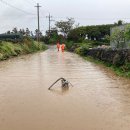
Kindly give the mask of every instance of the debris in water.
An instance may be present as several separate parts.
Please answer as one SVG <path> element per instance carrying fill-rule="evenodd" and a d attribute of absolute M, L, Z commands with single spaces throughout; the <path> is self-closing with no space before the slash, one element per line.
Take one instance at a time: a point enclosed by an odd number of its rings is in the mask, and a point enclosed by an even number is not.
<path fill-rule="evenodd" d="M 68 81 L 64 78 L 60 78 L 54 82 L 48 89 L 50 90 L 57 82 L 61 80 L 61 84 L 63 84 L 60 86 L 65 87 L 69 87 L 69 83 L 73 88 L 73 85 Z"/>

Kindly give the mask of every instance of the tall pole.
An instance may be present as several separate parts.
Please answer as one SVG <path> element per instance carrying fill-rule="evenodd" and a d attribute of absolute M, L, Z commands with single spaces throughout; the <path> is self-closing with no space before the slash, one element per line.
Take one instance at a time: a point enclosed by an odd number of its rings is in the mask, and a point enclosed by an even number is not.
<path fill-rule="evenodd" d="M 49 14 L 49 35 L 50 33 L 50 28 L 51 24 L 50 26 L 51 19 L 50 12 Z"/>
<path fill-rule="evenodd" d="M 48 29 L 49 33 L 49 37 L 50 36 L 51 26 L 51 21 L 54 21 L 50 19 L 53 17 L 49 14 L 51 13 L 48 14 L 50 15 L 46 17 L 49 19 L 49 31 Z"/>
<path fill-rule="evenodd" d="M 36 7 L 35 5 L 36 8 L 37 6 L 37 12 L 38 24 L 38 29 L 37 40 L 39 43 L 40 39 L 39 35 L 40 33 L 40 28 L 39 15 L 39 9 L 41 6 L 40 7 L 38 2 Z"/>

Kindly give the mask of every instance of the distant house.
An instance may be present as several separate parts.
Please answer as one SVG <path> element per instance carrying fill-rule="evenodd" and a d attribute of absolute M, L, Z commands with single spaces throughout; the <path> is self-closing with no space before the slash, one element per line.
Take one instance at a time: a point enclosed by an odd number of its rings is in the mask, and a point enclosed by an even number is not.
<path fill-rule="evenodd" d="M 125 36 L 125 33 L 128 26 L 130 26 L 130 24 L 124 24 L 124 25 L 113 27 L 111 29 L 111 38 L 110 42 L 111 48 L 117 48 L 130 49 L 130 40 L 127 40 Z"/>

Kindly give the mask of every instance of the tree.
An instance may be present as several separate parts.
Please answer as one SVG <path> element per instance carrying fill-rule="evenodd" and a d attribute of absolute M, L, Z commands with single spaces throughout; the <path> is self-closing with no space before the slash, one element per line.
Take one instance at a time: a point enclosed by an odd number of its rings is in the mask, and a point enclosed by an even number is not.
<path fill-rule="evenodd" d="M 114 25 L 119 26 L 124 24 L 124 21 L 120 20 L 116 23 L 114 23 Z"/>
<path fill-rule="evenodd" d="M 67 39 L 71 41 L 78 42 L 82 42 L 86 37 L 86 28 L 84 27 L 77 27 L 79 28 L 72 29 L 68 34 L 68 35 Z"/>
<path fill-rule="evenodd" d="M 105 35 L 104 40 L 107 44 L 108 43 L 109 46 L 110 44 L 110 35 Z"/>
<path fill-rule="evenodd" d="M 115 28 L 112 33 L 111 37 L 111 41 L 116 45 L 113 45 L 117 48 L 124 48 L 125 46 L 126 41 L 124 40 L 126 40 L 125 35 L 125 30 L 122 30 L 118 28 Z"/>
<path fill-rule="evenodd" d="M 130 24 L 128 24 L 127 26 L 126 24 L 125 31 L 125 36 L 127 41 L 130 41 Z"/>
<path fill-rule="evenodd" d="M 54 35 L 54 34 L 58 36 L 58 32 L 57 28 L 53 27 L 55 28 L 51 28 L 50 32 L 48 31 L 46 31 L 46 36 L 51 37 Z"/>
<path fill-rule="evenodd" d="M 35 36 L 37 39 L 38 35 L 39 35 L 40 39 L 42 36 L 42 32 L 41 31 L 39 32 L 37 28 L 35 31 Z M 40 34 L 38 34 L 38 33 L 39 33 Z"/>
<path fill-rule="evenodd" d="M 55 23 L 55 25 L 60 32 L 64 34 L 65 38 L 67 36 L 71 29 L 73 29 L 73 26 L 75 22 L 73 18 L 67 18 L 67 20 L 65 21 L 60 21 Z"/>
<path fill-rule="evenodd" d="M 25 35 L 26 33 L 24 29 L 20 29 L 19 32 L 21 35 Z"/>
<path fill-rule="evenodd" d="M 7 34 L 11 34 L 11 32 L 9 31 L 7 31 Z"/>
<path fill-rule="evenodd" d="M 71 41 L 77 42 L 81 42 L 87 38 L 89 40 L 94 40 L 102 42 L 106 41 L 104 42 L 109 42 L 109 40 L 106 40 L 106 35 L 109 36 L 110 36 L 110 28 L 114 26 L 114 24 L 110 24 L 108 25 L 103 25 L 87 26 L 83 26 L 76 28 L 72 29 L 68 34 L 68 35 L 67 39 Z"/>
<path fill-rule="evenodd" d="M 27 27 L 26 29 L 26 33 L 25 31 L 26 36 L 30 36 L 30 31 Z"/>
<path fill-rule="evenodd" d="M 98 25 L 97 27 L 92 27 L 90 32 L 89 36 L 91 36 L 91 40 L 97 40 L 101 39 L 101 33 L 99 27 L 98 29 Z"/>
<path fill-rule="evenodd" d="M 17 32 L 18 34 L 18 30 L 15 26 L 15 28 L 13 28 L 12 32 L 16 34 Z"/>
<path fill-rule="evenodd" d="M 111 43 L 117 48 L 129 48 L 130 46 L 130 24 L 125 25 L 120 27 L 117 27 L 113 28 L 112 33 L 110 39 L 112 42 Z"/>

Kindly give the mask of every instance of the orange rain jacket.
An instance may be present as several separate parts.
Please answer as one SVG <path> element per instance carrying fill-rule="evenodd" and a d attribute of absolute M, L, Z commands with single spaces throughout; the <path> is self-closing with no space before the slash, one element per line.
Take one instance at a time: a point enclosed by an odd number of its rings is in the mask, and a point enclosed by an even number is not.
<path fill-rule="evenodd" d="M 63 52 L 65 48 L 65 44 L 62 44 L 61 47 L 61 48 Z"/>
<path fill-rule="evenodd" d="M 60 47 L 60 43 L 58 41 L 57 46 L 58 50 Z"/>

